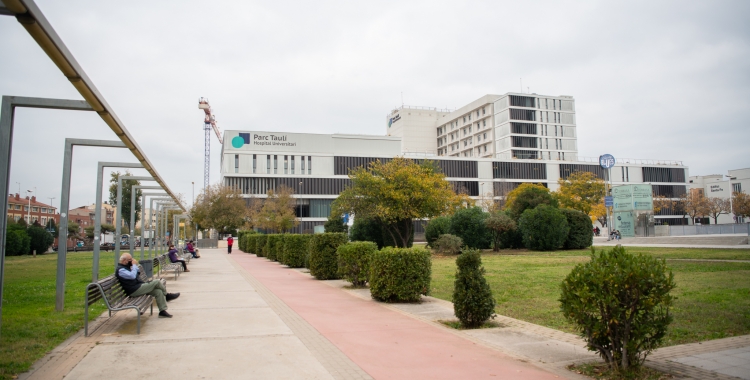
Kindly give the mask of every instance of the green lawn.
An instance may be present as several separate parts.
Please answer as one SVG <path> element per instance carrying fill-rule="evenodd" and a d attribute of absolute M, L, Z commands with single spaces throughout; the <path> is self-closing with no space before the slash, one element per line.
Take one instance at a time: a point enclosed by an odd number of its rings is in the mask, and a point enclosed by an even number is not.
<path fill-rule="evenodd" d="M 673 293 L 677 298 L 673 309 L 674 321 L 670 328 L 665 344 L 673 345 L 739 335 L 750 334 L 750 263 L 673 261 L 668 259 L 686 258 L 695 259 L 750 259 L 750 250 L 685 249 L 659 248 L 628 248 L 628 252 L 646 253 L 658 257 L 667 259 L 668 266 L 674 273 L 677 286 Z M 494 293 L 497 302 L 496 313 L 569 332 L 575 332 L 572 325 L 566 322 L 559 311 L 559 284 L 576 264 L 588 261 L 588 251 L 566 251 L 545 253 L 524 251 L 505 251 L 498 254 L 487 252 L 483 255 L 483 264 L 486 270 L 486 277 Z M 455 275 L 455 257 L 433 257 L 432 296 L 446 300 L 451 300 Z"/>
<path fill-rule="evenodd" d="M 67 258 L 67 268 L 64 312 L 55 312 L 55 282 L 57 254 L 36 256 L 7 257 L 6 261 L 2 315 L 2 325 L 0 333 L 0 379 L 11 379 L 14 375 L 28 370 L 30 365 L 83 327 L 85 286 L 91 281 L 92 271 L 92 252 L 69 252 Z M 113 252 L 100 252 L 100 278 L 113 273 L 114 257 Z M 101 305 L 90 310 L 91 319 L 97 317 L 105 308 Z"/>

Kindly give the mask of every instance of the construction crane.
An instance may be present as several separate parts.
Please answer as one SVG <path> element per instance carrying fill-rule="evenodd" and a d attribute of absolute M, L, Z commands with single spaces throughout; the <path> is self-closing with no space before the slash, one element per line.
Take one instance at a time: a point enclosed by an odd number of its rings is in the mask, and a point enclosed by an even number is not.
<path fill-rule="evenodd" d="M 210 130 L 213 129 L 220 143 L 223 144 L 223 137 L 216 123 L 215 115 L 213 115 L 208 99 L 201 97 L 199 100 L 199 107 L 197 108 L 204 110 L 205 114 L 204 121 L 205 141 L 204 156 L 204 191 L 206 191 L 210 184 Z"/>

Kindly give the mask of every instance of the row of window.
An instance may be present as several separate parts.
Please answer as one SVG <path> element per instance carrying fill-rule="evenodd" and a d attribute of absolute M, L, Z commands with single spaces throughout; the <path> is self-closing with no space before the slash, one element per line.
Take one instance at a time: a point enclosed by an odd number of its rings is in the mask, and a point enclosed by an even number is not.
<path fill-rule="evenodd" d="M 283 155 L 283 161 L 281 162 L 283 174 L 292 174 L 311 175 L 312 163 L 311 156 L 305 156 Z M 258 173 L 258 161 L 262 159 L 263 156 L 266 158 L 266 174 L 279 174 L 280 167 L 279 163 L 281 155 L 264 155 L 259 158 L 257 154 L 253 154 L 252 159 L 252 173 L 254 174 Z M 234 172 L 239 174 L 240 162 L 240 155 L 234 155 Z"/>
<path fill-rule="evenodd" d="M 440 160 L 431 160 L 435 162 L 445 176 L 455 178 L 477 178 L 478 174 L 476 161 Z M 351 170 L 360 167 L 366 167 L 372 162 L 379 160 L 382 162 L 387 162 L 391 160 L 390 158 L 356 157 L 336 156 L 334 159 L 334 175 L 348 175 Z M 411 159 L 417 163 L 421 163 L 425 160 L 419 159 Z"/>
<path fill-rule="evenodd" d="M 493 178 L 512 179 L 546 179 L 546 164 L 540 163 L 501 162 L 493 162 Z"/>
<path fill-rule="evenodd" d="M 32 206 L 31 211 L 34 212 L 39 212 L 43 213 L 54 214 L 56 209 L 52 208 L 42 207 L 40 212 L 40 208 L 35 206 Z M 7 207 L 8 210 L 19 210 L 23 209 L 23 211 L 28 211 L 28 205 L 14 204 L 8 204 Z"/>
<path fill-rule="evenodd" d="M 282 185 L 291 188 L 295 194 L 339 195 L 350 183 L 349 178 L 311 178 L 307 177 L 299 178 L 269 178 L 247 177 L 224 177 L 224 185 L 236 188 L 243 194 L 263 195 L 270 191 L 278 191 Z"/>
<path fill-rule="evenodd" d="M 40 221 L 41 226 L 45 226 L 49 219 L 50 220 L 54 220 L 54 218 L 52 217 L 41 217 L 41 220 L 38 216 L 32 215 L 30 215 L 31 219 L 31 222 L 29 222 L 29 215 L 13 214 L 8 214 L 8 220 L 11 220 L 17 222 L 21 219 L 23 218 L 26 223 L 28 224 L 32 224 L 36 221 Z"/>
<path fill-rule="evenodd" d="M 685 170 L 682 168 L 671 168 L 649 167 L 643 167 L 642 170 L 643 178 L 643 182 L 675 182 L 684 183 L 686 178 L 685 177 Z"/>
<path fill-rule="evenodd" d="M 594 174 L 598 178 L 604 180 L 608 180 L 607 175 L 607 170 L 598 165 L 578 164 L 560 164 L 560 177 L 564 180 L 568 178 L 572 174 L 575 172 L 589 172 Z"/>

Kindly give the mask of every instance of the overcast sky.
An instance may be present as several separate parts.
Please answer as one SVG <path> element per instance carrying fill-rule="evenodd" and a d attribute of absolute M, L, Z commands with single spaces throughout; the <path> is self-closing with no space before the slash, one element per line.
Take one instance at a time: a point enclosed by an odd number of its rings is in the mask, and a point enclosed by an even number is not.
<path fill-rule="evenodd" d="M 37 0 L 41 10 L 172 189 L 190 199 L 194 181 L 197 194 L 203 182 L 203 116 L 196 103 L 201 96 L 209 98 L 222 130 L 233 129 L 321 133 L 385 134 L 385 114 L 403 101 L 408 105 L 457 108 L 485 95 L 512 92 L 526 91 L 548 95 L 574 95 L 576 102 L 579 155 L 594 157 L 607 152 L 617 157 L 682 160 L 693 175 L 724 174 L 730 169 L 750 167 L 750 30 L 748 1 L 508 1 L 422 1 L 333 2 L 327 1 L 67 1 Z M 13 193 L 35 188 L 40 201 L 59 205 L 63 143 L 65 137 L 117 139 L 95 113 L 21 109 L 17 110 L 10 188 Z M 13 17 L 0 17 L 0 93 L 9 95 L 78 99 L 82 98 Z M 74 156 L 71 207 L 94 203 L 96 161 L 137 162 L 125 149 L 78 148 Z M 211 183 L 219 179 L 219 144 L 213 136 Z"/>

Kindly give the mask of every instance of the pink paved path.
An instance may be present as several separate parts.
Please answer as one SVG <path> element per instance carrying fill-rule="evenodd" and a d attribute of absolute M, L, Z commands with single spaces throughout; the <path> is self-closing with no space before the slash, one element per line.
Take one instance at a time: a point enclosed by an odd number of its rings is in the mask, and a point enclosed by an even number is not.
<path fill-rule="evenodd" d="M 461 378 L 528 379 L 554 379 L 558 376 L 443 330 L 382 306 L 376 302 L 364 300 L 332 287 L 271 261 L 238 251 L 230 257 L 240 265 L 329 340 L 365 371 L 376 379 L 457 379 Z"/>

